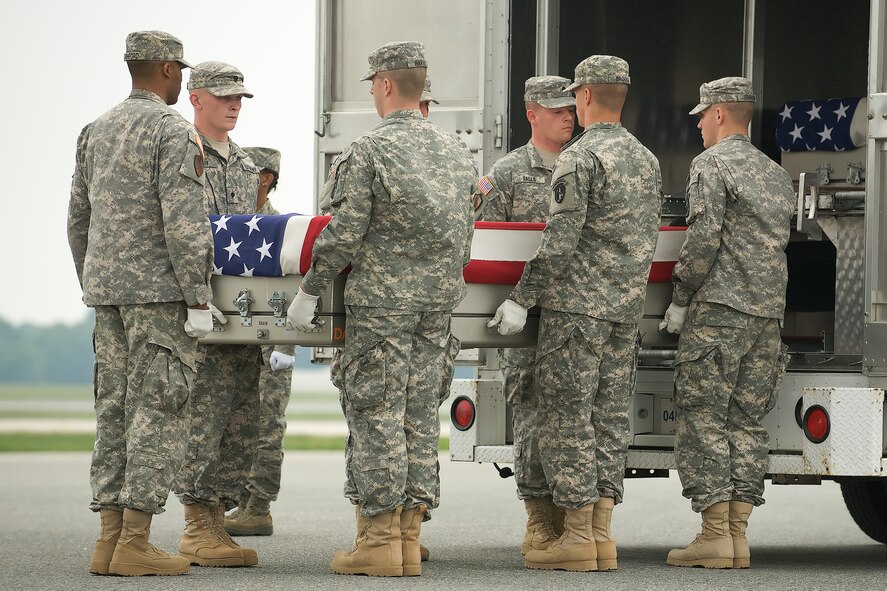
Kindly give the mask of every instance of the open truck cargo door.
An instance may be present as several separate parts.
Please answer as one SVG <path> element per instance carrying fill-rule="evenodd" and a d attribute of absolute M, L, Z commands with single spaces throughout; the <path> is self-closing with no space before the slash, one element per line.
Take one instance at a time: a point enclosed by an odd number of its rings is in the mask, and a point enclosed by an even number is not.
<path fill-rule="evenodd" d="M 506 142 L 503 136 L 508 115 L 508 30 L 509 2 L 502 0 L 452 0 L 445 2 L 417 2 L 413 0 L 375 0 L 371 2 L 336 0 L 318 0 L 316 128 L 316 195 L 326 180 L 331 161 L 354 140 L 379 122 L 368 83 L 359 81 L 366 71 L 368 54 L 388 41 L 417 40 L 425 45 L 433 94 L 438 103 L 432 105 L 429 119 L 437 125 L 461 138 L 475 156 L 479 171 L 506 153 Z"/>

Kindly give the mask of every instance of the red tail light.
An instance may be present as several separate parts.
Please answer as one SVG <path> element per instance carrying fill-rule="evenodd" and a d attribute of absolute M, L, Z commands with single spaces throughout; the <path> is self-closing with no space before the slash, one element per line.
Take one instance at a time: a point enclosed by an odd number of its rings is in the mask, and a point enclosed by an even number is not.
<path fill-rule="evenodd" d="M 819 405 L 815 405 L 808 408 L 804 415 L 803 422 L 803 428 L 805 436 L 813 443 L 821 443 L 828 437 L 830 430 L 830 420 L 829 415 L 825 408 Z"/>
<path fill-rule="evenodd" d="M 453 402 L 451 408 L 451 419 L 452 423 L 458 430 L 463 431 L 467 430 L 472 427 L 475 419 L 476 411 L 474 403 L 469 399 L 465 397 L 458 397 Z"/>

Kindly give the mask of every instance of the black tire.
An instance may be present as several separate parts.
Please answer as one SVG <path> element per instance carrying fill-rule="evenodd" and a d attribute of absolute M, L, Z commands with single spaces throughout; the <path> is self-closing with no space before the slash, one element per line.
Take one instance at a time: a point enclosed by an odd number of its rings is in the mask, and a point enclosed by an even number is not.
<path fill-rule="evenodd" d="M 887 480 L 883 479 L 872 480 L 854 479 L 848 479 L 840 482 L 843 497 L 847 508 L 851 516 L 863 532 L 876 541 L 887 544 Z"/>

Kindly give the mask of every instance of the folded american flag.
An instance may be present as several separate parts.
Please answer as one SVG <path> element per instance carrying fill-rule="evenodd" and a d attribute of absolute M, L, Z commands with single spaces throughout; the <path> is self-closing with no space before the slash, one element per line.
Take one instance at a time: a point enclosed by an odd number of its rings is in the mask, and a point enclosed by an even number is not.
<path fill-rule="evenodd" d="M 831 99 L 790 101 L 784 104 L 776 114 L 777 118 L 776 138 L 779 149 L 784 152 L 816 150 L 825 151 L 842 151 L 863 145 L 864 134 L 850 128 L 861 99 L 857 97 Z"/>
<path fill-rule="evenodd" d="M 279 276 L 291 274 L 305 274 L 311 266 L 313 246 L 320 233 L 330 220 L 331 216 L 304 216 L 296 214 L 274 216 L 246 215 L 227 216 L 211 215 L 215 241 L 215 255 L 214 274 L 249 276 Z M 540 243 L 545 224 L 510 222 L 476 222 L 470 262 L 463 271 L 467 283 L 514 285 L 520 280 L 526 261 L 532 260 Z M 661 227 L 649 278 L 650 283 L 670 282 L 673 268 L 685 237 L 685 227 Z M 255 226 L 259 228 L 250 233 L 249 228 Z"/>

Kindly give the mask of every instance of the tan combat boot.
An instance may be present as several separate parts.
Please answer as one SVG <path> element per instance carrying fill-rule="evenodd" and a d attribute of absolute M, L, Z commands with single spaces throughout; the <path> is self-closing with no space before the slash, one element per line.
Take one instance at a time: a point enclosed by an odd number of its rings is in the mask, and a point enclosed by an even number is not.
<path fill-rule="evenodd" d="M 408 510 L 403 510 L 400 519 L 400 523 L 402 542 L 403 570 L 403 576 L 418 576 L 422 574 L 421 559 L 421 547 L 419 541 L 419 536 L 422 522 L 427 508 L 423 503 L 417 506 Z"/>
<path fill-rule="evenodd" d="M 686 549 L 673 549 L 668 553 L 667 564 L 674 566 L 701 566 L 707 568 L 714 568 L 727 569 L 733 567 L 733 540 L 730 533 L 729 520 L 729 502 L 724 501 L 713 504 L 702 512 L 702 531 Z"/>
<path fill-rule="evenodd" d="M 224 529 L 224 508 L 221 506 L 216 506 L 214 513 L 214 527 L 218 536 L 225 544 L 231 548 L 237 549 L 242 553 L 244 560 L 244 566 L 254 566 L 258 564 L 258 559 L 256 550 L 249 548 L 242 547 L 235 541 L 231 537 Z"/>
<path fill-rule="evenodd" d="M 583 572 L 597 570 L 597 554 L 593 531 L 593 524 L 594 504 L 589 504 L 577 509 L 566 509 L 565 533 L 544 550 L 532 550 L 526 554 L 524 562 L 525 567 L 534 569 L 578 571 Z"/>
<path fill-rule="evenodd" d="M 241 495 L 238 501 L 238 505 L 230 514 L 226 515 L 226 523 L 228 519 L 237 519 L 244 513 L 250 502 L 251 494 L 247 489 Z"/>
<path fill-rule="evenodd" d="M 542 497 L 546 502 L 550 516 L 550 520 L 553 531 L 556 537 L 560 537 L 565 532 L 565 524 L 566 514 L 565 509 L 554 504 L 553 498 L 550 496 Z"/>
<path fill-rule="evenodd" d="M 234 536 L 265 536 L 273 534 L 273 522 L 270 513 L 270 500 L 257 497 L 253 495 L 249 497 L 248 504 L 239 506 L 233 513 L 224 517 L 224 528 L 227 533 Z"/>
<path fill-rule="evenodd" d="M 543 550 L 547 548 L 558 538 L 553 529 L 551 509 L 553 505 L 550 497 L 529 498 L 524 500 L 527 516 L 526 531 L 521 546 L 521 553 L 524 557 L 530 550 Z"/>
<path fill-rule="evenodd" d="M 176 555 L 172 555 L 160 550 L 148 542 L 151 521 L 153 516 L 147 513 L 127 508 L 122 513 L 122 528 L 108 570 L 109 574 L 124 576 L 167 575 L 179 575 L 188 573 L 189 569 L 188 559 Z"/>
<path fill-rule="evenodd" d="M 109 574 L 109 565 L 115 550 L 122 526 L 123 512 L 110 509 L 100 509 L 101 531 L 99 538 L 96 541 L 93 554 L 89 566 L 89 572 L 94 574 L 105 575 Z"/>
<path fill-rule="evenodd" d="M 364 529 L 358 531 L 355 547 L 348 551 L 339 551 L 332 560 L 330 566 L 333 572 L 339 574 L 363 574 L 371 576 L 403 576 L 403 559 L 400 522 L 403 506 L 399 506 L 393 511 L 368 518 L 359 519 L 359 525 Z"/>
<path fill-rule="evenodd" d="M 216 514 L 222 508 L 199 504 L 184 504 L 184 510 L 186 525 L 179 546 L 179 551 L 182 556 L 189 560 L 191 564 L 210 567 L 233 567 L 246 566 L 243 553 L 239 547 L 232 547 L 224 541 L 219 533 L 225 531 L 215 524 Z"/>
<path fill-rule="evenodd" d="M 611 520 L 614 504 L 614 499 L 609 497 L 600 497 L 599 501 L 595 504 L 592 525 L 597 554 L 597 565 L 599 571 L 617 570 L 617 555 L 616 544 L 611 533 Z"/>
<path fill-rule="evenodd" d="M 748 520 L 754 506 L 752 504 L 736 501 L 729 501 L 729 528 L 733 543 L 733 568 L 737 568 L 742 569 L 750 567 L 750 552 L 748 542 L 745 533 L 748 524 Z"/>

